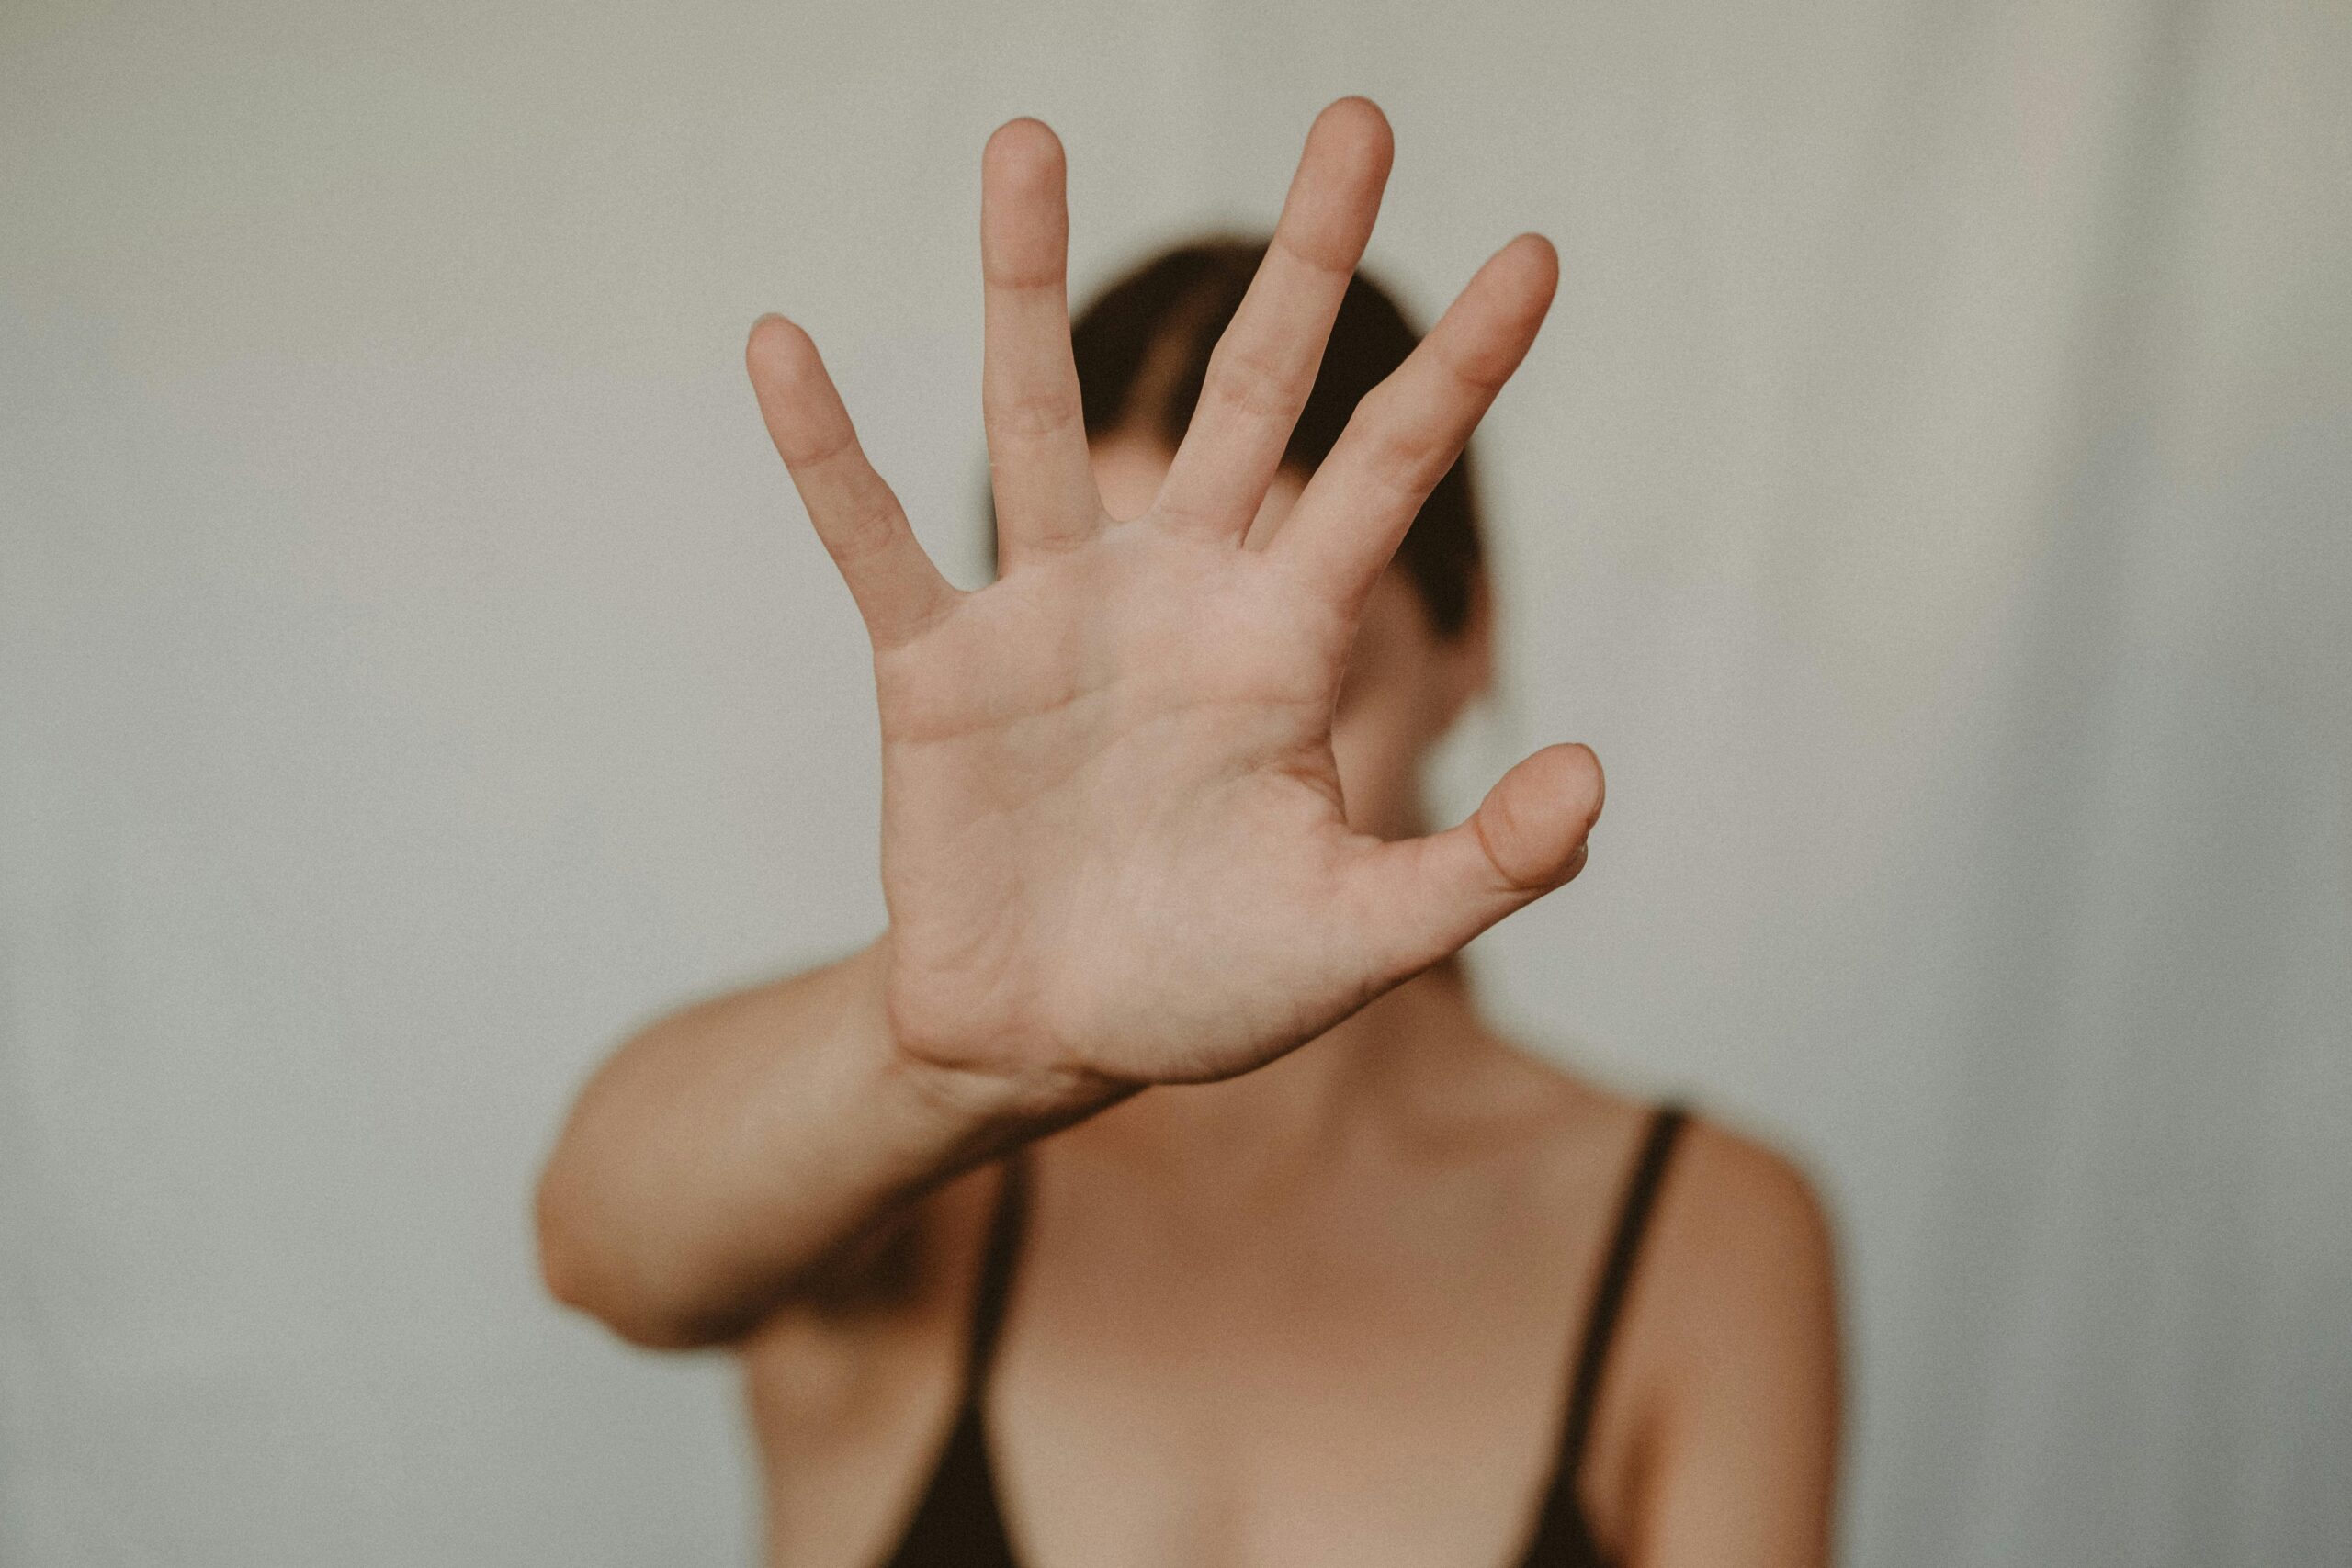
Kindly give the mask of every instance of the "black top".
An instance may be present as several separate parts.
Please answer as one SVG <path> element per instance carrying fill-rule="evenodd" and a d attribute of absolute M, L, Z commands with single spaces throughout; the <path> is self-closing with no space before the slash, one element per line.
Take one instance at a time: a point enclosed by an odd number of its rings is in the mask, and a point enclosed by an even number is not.
<path fill-rule="evenodd" d="M 1017 1157 L 1007 1164 L 1002 1194 L 988 1237 L 970 1328 L 965 1382 L 959 1411 L 926 1490 L 886 1568 L 1018 1568 L 997 1502 L 982 1415 L 987 1379 L 1006 1311 L 1025 1213 L 1025 1163 Z M 1631 1282 L 1649 1215 L 1686 1111 L 1671 1104 L 1657 1109 L 1624 1190 L 1614 1233 L 1586 1314 L 1550 1483 L 1517 1568 L 1603 1568 L 1604 1562 L 1584 1515 L 1577 1485 L 1612 1337 Z"/>

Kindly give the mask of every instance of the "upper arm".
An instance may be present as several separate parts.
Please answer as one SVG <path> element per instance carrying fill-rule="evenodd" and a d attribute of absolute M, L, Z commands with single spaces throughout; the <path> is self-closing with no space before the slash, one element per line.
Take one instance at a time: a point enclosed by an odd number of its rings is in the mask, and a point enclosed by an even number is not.
<path fill-rule="evenodd" d="M 1631 1560 L 1641 1568 L 1814 1568 L 1828 1559 L 1842 1393 L 1834 1251 L 1828 1219 L 1810 1182 L 1790 1160 L 1761 1145 L 1703 1123 L 1695 1125 L 1671 1180 L 1682 1189 L 1661 1212 L 1659 1273 L 1651 1294 L 1662 1347 L 1658 1400 L 1634 1512 Z"/>

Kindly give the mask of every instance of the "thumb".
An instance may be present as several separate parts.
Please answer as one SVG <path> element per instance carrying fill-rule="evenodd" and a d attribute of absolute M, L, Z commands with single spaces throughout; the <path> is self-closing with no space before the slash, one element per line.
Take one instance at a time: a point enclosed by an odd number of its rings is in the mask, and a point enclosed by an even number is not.
<path fill-rule="evenodd" d="M 1588 746 L 1566 744 L 1548 747 L 1520 761 L 1497 783 L 1467 820 L 1444 832 L 1381 846 L 1361 865 L 1361 907 L 1376 924 L 1371 946 L 1402 979 L 1444 959 L 1491 925 L 1577 875 L 1587 861 L 1587 837 L 1601 809 L 1605 782 L 1598 759 Z"/>

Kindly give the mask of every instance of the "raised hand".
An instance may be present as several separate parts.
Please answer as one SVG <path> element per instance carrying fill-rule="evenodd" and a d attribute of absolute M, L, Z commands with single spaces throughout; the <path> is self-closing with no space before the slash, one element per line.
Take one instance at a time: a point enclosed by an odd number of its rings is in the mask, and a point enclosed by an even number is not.
<path fill-rule="evenodd" d="M 926 1062 L 1023 1080 L 1072 1100 L 1141 1084 L 1213 1080 L 1263 1066 L 1576 874 L 1602 795 L 1599 765 L 1583 747 L 1547 747 L 1507 773 L 1467 823 L 1425 838 L 1392 843 L 1350 829 L 1330 741 L 1333 709 L 1360 610 L 1410 522 L 1533 340 L 1556 283 L 1556 258 L 1540 237 L 1519 237 L 1484 265 L 1408 361 L 1368 397 L 1279 529 L 1251 533 L 1344 290 L 1369 237 L 1392 155 L 1387 123 L 1368 101 L 1346 98 L 1326 108 L 1311 130 L 1266 260 L 1214 357 L 1196 415 L 1155 502 L 1140 517 L 1108 516 L 1093 481 L 1068 329 L 1064 159 L 1051 130 L 1025 119 L 999 130 L 984 154 L 985 412 L 1001 542 L 1000 580 L 967 593 L 942 579 L 865 454 L 808 336 L 778 316 L 754 328 L 747 357 L 763 416 L 816 527 L 856 600 L 873 641 L 883 739 L 887 1008 L 899 1042 Z"/>

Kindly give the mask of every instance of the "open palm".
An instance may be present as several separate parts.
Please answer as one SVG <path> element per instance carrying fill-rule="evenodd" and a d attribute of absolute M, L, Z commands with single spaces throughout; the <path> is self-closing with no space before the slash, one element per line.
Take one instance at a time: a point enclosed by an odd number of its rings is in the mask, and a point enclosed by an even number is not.
<path fill-rule="evenodd" d="M 984 160 L 985 409 L 1003 568 L 993 585 L 963 593 L 941 578 L 859 446 L 838 395 L 806 333 L 777 316 L 755 327 L 747 358 L 765 420 L 820 536 L 854 594 L 873 639 L 883 734 L 883 856 L 890 1018 L 904 1045 L 926 1059 L 980 1071 L 1069 1075 L 1115 1086 L 1214 1079 L 1247 1071 L 1305 1042 L 1575 874 L 1601 795 L 1599 766 L 1583 747 L 1548 747 L 1510 771 L 1467 823 L 1423 839 L 1387 843 L 1349 828 L 1329 738 L 1335 702 L 1363 604 L 1417 512 L 1533 340 L 1557 279 L 1549 244 L 1524 235 L 1490 258 L 1407 362 L 1367 398 L 1278 530 L 1251 530 L 1374 219 L 1392 153 L 1387 123 L 1369 102 L 1346 98 L 1317 118 L 1265 260 L 1213 359 L 1193 423 L 1150 510 L 1133 519 L 1108 516 L 1094 483 L 1069 344 L 1062 150 L 1041 123 L 1015 120 L 992 137 Z"/>

